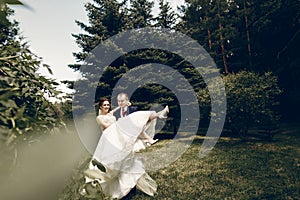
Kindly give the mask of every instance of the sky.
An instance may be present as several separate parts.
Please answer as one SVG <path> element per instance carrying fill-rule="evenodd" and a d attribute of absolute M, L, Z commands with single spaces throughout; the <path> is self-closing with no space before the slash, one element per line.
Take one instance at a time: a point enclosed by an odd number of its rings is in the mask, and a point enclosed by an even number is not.
<path fill-rule="evenodd" d="M 76 44 L 74 39 L 71 34 L 82 32 L 76 24 L 75 19 L 83 22 L 87 22 L 87 17 L 84 8 L 84 0 L 24 0 L 21 2 L 28 4 L 33 10 L 20 6 L 13 6 L 15 13 L 14 17 L 20 24 L 20 30 L 25 39 L 29 44 L 32 51 L 41 58 L 42 56 L 43 63 L 50 65 L 53 72 L 53 78 L 60 80 L 75 80 L 78 75 L 66 65 L 76 63 L 72 53 L 80 51 Z M 46 70 L 41 70 L 41 73 L 49 76 Z"/>
<path fill-rule="evenodd" d="M 78 47 L 72 34 L 76 34 L 82 32 L 75 22 L 77 20 L 87 24 L 88 20 L 86 12 L 83 4 L 90 1 L 88 0 L 22 0 L 22 2 L 30 6 L 31 10 L 21 6 L 11 6 L 15 11 L 14 19 L 15 19 L 20 23 L 19 27 L 22 34 L 30 46 L 30 48 L 37 56 L 41 57 L 44 64 L 50 65 L 53 72 L 53 77 L 48 73 L 46 69 L 38 71 L 44 75 L 53 78 L 59 81 L 62 80 L 77 80 L 78 74 L 68 67 L 68 64 L 73 64 L 76 62 L 72 54 L 74 52 L 79 52 L 80 48 Z M 184 0 L 168 0 L 174 9 L 176 9 L 177 5 L 182 4 Z M 157 12 L 157 1 L 155 4 L 155 12 Z"/>

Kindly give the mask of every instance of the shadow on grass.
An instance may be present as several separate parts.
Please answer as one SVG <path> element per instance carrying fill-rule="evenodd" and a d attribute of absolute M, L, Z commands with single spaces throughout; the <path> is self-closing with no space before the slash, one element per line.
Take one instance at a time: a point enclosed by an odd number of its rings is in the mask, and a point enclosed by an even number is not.
<path fill-rule="evenodd" d="M 168 140 L 172 139 L 177 135 L 170 132 L 163 132 L 165 133 L 160 133 L 155 135 L 154 139 L 164 140 Z"/>

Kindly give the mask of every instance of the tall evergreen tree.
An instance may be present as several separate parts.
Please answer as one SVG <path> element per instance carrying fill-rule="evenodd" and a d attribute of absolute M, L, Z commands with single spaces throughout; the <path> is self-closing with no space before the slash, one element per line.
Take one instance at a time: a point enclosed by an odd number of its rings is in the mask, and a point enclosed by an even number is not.
<path fill-rule="evenodd" d="M 178 57 L 174 59 L 172 54 L 164 52 L 160 50 L 150 49 L 137 50 L 126 54 L 117 59 L 108 66 L 105 66 L 104 72 L 101 78 L 94 75 L 101 65 L 101 60 L 105 59 L 109 55 L 105 52 L 98 58 L 93 57 L 92 49 L 98 44 L 111 36 L 103 22 L 104 20 L 108 21 L 113 16 L 119 16 L 122 23 L 115 27 L 115 34 L 123 30 L 153 26 L 155 22 L 152 15 L 153 3 L 145 0 L 138 0 L 128 1 L 123 4 L 112 1 L 106 1 L 117 7 L 118 12 L 112 12 L 115 14 L 108 15 L 111 11 L 107 9 L 108 4 L 99 4 L 98 0 L 97 3 L 86 5 L 89 19 L 93 22 L 88 26 L 78 23 L 86 33 L 82 34 L 76 35 L 77 42 L 83 51 L 75 55 L 80 62 L 84 60 L 87 64 L 83 66 L 86 70 L 82 75 L 85 79 L 77 80 L 76 95 L 82 103 L 89 101 L 90 96 L 85 95 L 91 91 L 95 91 L 95 102 L 100 97 L 106 96 L 111 97 L 113 89 L 116 90 L 115 85 L 120 78 L 129 70 L 141 65 L 149 63 L 160 63 L 175 67 Z M 151 86 L 147 85 L 139 89 L 133 94 L 132 99 L 134 104 L 139 105 L 140 109 L 147 109 L 154 103 L 161 103 L 171 105 L 176 104 L 175 98 L 169 90 L 160 85 L 152 84 Z M 163 7 L 166 6 L 163 11 L 168 15 L 159 18 L 165 20 L 172 19 L 173 14 L 169 10 L 168 4 L 161 4 Z M 147 67 L 144 67 L 145 73 L 140 75 L 147 79 L 155 74 L 151 70 L 147 74 Z M 169 38 L 155 38 L 159 41 L 167 43 Z M 160 74 L 162 80 L 169 76 L 166 74 Z M 128 38 L 133 39 L 132 43 L 141 42 L 136 38 Z M 137 82 L 141 77 L 135 77 L 131 82 Z M 73 69 L 79 69 L 79 65 L 72 65 Z M 116 46 L 112 43 L 111 50 L 114 51 Z M 81 85 L 88 85 L 88 87 L 81 87 Z M 171 21 L 166 24 L 171 26 Z M 89 59 L 86 59 L 88 54 L 90 54 Z M 121 88 L 123 92 L 126 88 Z M 161 30 L 157 29 L 158 33 Z M 78 108 L 79 111 L 83 108 Z"/>
<path fill-rule="evenodd" d="M 252 31 L 252 37 L 255 42 L 252 44 L 254 53 L 253 58 L 255 70 L 265 71 L 268 70 L 272 71 L 279 76 L 279 82 L 281 86 L 285 88 L 281 103 L 282 111 L 286 113 L 285 115 L 286 119 L 294 120 L 299 118 L 300 109 L 298 104 L 300 97 L 299 87 L 300 83 L 299 79 L 300 73 L 299 67 L 300 63 L 298 49 L 300 38 L 299 14 L 300 6 L 299 1 L 292 1 L 280 0 L 278 1 L 266 1 L 256 6 L 256 17 L 250 24 Z"/>
<path fill-rule="evenodd" d="M 85 4 L 85 6 L 89 22 L 89 24 L 85 24 L 76 20 L 77 25 L 85 32 L 75 35 L 77 34 L 72 35 L 75 37 L 77 45 L 81 48 L 81 52 L 73 53 L 78 62 L 83 62 L 84 60 L 86 64 L 84 72 L 80 74 L 86 79 L 77 80 L 77 93 L 80 98 L 92 98 L 86 95 L 87 91 L 95 91 L 97 84 L 91 80 L 96 80 L 101 77 L 97 77 L 96 72 L 102 70 L 97 58 L 93 60 L 91 55 L 93 49 L 102 42 L 114 35 L 126 29 L 125 24 L 126 26 L 127 21 L 128 11 L 126 7 L 128 2 L 126 0 L 122 2 L 115 0 L 93 0 L 93 2 L 89 2 Z M 115 70 L 120 69 L 118 70 L 122 71 L 127 68 L 123 68 L 119 66 L 107 66 L 110 68 L 106 72 L 104 79 L 99 86 L 99 91 L 101 91 L 97 96 L 106 96 L 110 94 L 111 90 L 111 84 L 113 84 L 113 79 L 115 78 L 113 74 Z M 68 66 L 75 70 L 79 70 L 82 64 L 73 64 Z M 81 88 L 82 85 L 89 85 L 89 88 Z M 103 55 L 104 57 L 108 55 Z M 114 48 L 112 45 L 112 49 Z"/>
<path fill-rule="evenodd" d="M 126 1 L 120 3 L 116 0 L 93 0 L 93 3 L 89 2 L 85 5 L 89 21 L 89 24 L 85 24 L 77 20 L 76 23 L 85 33 L 73 34 L 77 44 L 83 51 L 74 54 L 75 58 L 80 62 L 84 61 L 86 58 L 88 53 L 90 52 L 101 42 L 118 33 L 124 29 L 124 23 L 126 13 L 124 9 L 120 9 L 126 4 Z M 75 70 L 79 70 L 80 65 L 71 65 L 69 66 Z"/>
<path fill-rule="evenodd" d="M 159 3 L 159 9 L 160 11 L 158 15 L 155 19 L 156 21 L 155 26 L 163 28 L 168 28 L 170 29 L 174 27 L 176 23 L 176 15 L 174 11 L 172 9 L 169 2 L 168 2 L 164 0 L 160 0 Z"/>
<path fill-rule="evenodd" d="M 178 27 L 179 30 L 182 30 L 203 45 L 205 49 L 209 52 L 214 59 L 217 65 L 226 73 L 231 70 L 228 66 L 228 59 L 233 55 L 230 43 L 231 40 L 236 37 L 237 31 L 234 25 L 234 16 L 232 10 L 232 2 L 221 0 L 216 0 L 212 1 L 208 0 L 186 0 L 187 4 L 182 7 L 181 10 L 182 15 L 181 19 L 182 19 Z"/>
<path fill-rule="evenodd" d="M 131 0 L 130 3 L 129 14 L 127 23 L 127 27 L 132 28 L 142 28 L 150 26 L 152 26 L 153 20 L 152 10 L 155 3 L 148 0 Z"/>

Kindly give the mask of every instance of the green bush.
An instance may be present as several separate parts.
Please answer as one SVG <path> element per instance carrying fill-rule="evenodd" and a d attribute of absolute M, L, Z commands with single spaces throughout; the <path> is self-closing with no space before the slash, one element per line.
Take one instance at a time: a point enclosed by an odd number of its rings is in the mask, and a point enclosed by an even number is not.
<path fill-rule="evenodd" d="M 235 74 L 231 73 L 222 77 L 225 85 L 227 104 L 227 108 L 225 128 L 231 130 L 235 134 L 239 134 L 239 136 L 244 137 L 247 135 L 248 129 L 252 126 L 259 126 L 265 129 L 271 129 L 275 127 L 279 119 L 279 115 L 276 113 L 275 109 L 278 104 L 277 98 L 282 92 L 278 85 L 277 77 L 269 72 L 263 74 L 247 71 L 241 71 Z M 199 92 L 200 101 L 206 111 L 210 110 L 210 98 L 207 89 L 204 89 Z M 206 112 L 202 112 L 207 114 L 203 118 L 209 118 L 214 113 Z"/>
<path fill-rule="evenodd" d="M 271 72 L 267 72 L 262 75 L 252 72 L 242 71 L 236 74 L 230 74 L 224 77 L 227 99 L 227 115 L 226 126 L 236 133 L 240 134 L 241 136 L 245 136 L 250 126 L 256 125 L 263 126 L 275 126 L 280 118 L 275 111 L 275 106 L 278 105 L 277 98 L 282 92 L 279 87 L 277 79 Z"/>

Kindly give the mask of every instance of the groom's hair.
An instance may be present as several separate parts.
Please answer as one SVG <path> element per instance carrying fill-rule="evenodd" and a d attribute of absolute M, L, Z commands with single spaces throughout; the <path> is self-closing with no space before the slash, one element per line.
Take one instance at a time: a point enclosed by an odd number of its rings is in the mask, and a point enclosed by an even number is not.
<path fill-rule="evenodd" d="M 125 99 L 128 100 L 129 99 L 127 94 L 123 92 L 122 92 L 120 93 L 119 93 L 117 97 L 118 99 L 122 96 L 125 96 Z"/>

